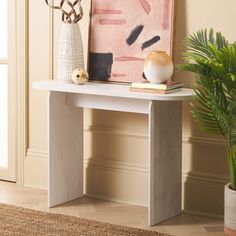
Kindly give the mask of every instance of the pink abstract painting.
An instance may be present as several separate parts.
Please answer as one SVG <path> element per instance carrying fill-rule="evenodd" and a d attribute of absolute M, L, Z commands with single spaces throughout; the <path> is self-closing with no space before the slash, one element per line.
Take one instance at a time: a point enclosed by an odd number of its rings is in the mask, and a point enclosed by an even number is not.
<path fill-rule="evenodd" d="M 123 82 L 134 82 L 143 81 L 143 66 L 144 58 L 153 50 L 158 50 L 165 51 L 171 55 L 172 46 L 173 24 L 173 16 L 174 0 L 92 0 L 91 24 L 90 29 L 89 64 L 90 80 L 100 81 Z"/>

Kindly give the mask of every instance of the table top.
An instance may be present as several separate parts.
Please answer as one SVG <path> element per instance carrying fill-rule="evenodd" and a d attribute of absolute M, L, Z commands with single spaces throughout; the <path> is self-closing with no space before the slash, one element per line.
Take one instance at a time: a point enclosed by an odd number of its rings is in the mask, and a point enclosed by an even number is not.
<path fill-rule="evenodd" d="M 89 82 L 84 85 L 78 85 L 71 83 L 67 83 L 56 80 L 44 80 L 38 81 L 33 83 L 33 88 L 42 90 L 58 92 L 75 93 L 80 94 L 95 95 L 113 97 L 125 98 L 136 99 L 148 100 L 169 101 L 175 101 L 191 99 L 193 95 L 193 89 L 182 88 L 181 91 L 169 94 L 154 94 L 138 92 L 133 92 L 129 91 L 129 85 L 119 84 L 101 83 Z"/>

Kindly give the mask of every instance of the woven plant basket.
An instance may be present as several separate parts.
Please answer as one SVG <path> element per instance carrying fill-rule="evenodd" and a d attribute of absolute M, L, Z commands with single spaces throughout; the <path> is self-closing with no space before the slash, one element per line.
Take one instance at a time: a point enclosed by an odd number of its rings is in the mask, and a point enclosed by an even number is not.
<path fill-rule="evenodd" d="M 68 82 L 68 83 L 72 82 L 71 77 L 72 72 L 76 69 L 80 68 L 84 69 L 84 61 L 83 46 L 81 37 L 81 33 L 80 29 L 79 24 L 75 23 L 62 23 L 61 33 L 60 37 L 59 46 L 58 63 L 57 72 L 57 79 L 63 82 Z"/>

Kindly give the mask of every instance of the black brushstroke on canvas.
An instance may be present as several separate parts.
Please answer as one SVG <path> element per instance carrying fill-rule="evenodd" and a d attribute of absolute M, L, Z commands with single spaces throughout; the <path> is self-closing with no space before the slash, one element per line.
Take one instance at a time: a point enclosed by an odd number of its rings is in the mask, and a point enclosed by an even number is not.
<path fill-rule="evenodd" d="M 111 75 L 111 71 L 113 62 L 113 54 L 111 53 L 100 53 L 90 52 L 89 59 L 89 70 L 90 80 L 103 81 L 108 81 Z"/>
<path fill-rule="evenodd" d="M 146 76 L 145 75 L 143 71 L 142 75 L 143 79 L 147 80 Z"/>
<path fill-rule="evenodd" d="M 144 26 L 143 25 L 139 25 L 135 27 L 131 32 L 129 36 L 126 41 L 128 45 L 132 45 L 137 39 L 143 30 Z"/>
<path fill-rule="evenodd" d="M 141 47 L 142 49 L 143 50 L 153 45 L 159 41 L 160 41 L 161 37 L 160 39 L 160 36 L 156 35 L 158 36 L 155 36 L 149 40 L 144 42 Z"/>

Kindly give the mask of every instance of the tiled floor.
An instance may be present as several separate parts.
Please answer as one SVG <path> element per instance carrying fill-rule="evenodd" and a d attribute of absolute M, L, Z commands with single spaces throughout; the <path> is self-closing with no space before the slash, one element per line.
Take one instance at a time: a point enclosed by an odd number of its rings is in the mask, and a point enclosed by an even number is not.
<path fill-rule="evenodd" d="M 47 191 L 23 187 L 12 183 L 4 182 L 0 181 L 0 202 L 2 203 L 11 204 L 24 207 L 56 213 L 60 213 L 70 215 L 107 222 L 128 226 L 148 229 L 179 236 L 218 236 L 225 235 L 223 232 L 223 220 L 212 218 L 195 216 L 187 214 L 183 214 L 163 223 L 160 225 L 152 227 L 147 227 L 147 209 L 144 207 L 128 205 L 124 204 L 86 198 L 79 199 L 63 205 L 50 209 L 47 208 Z"/>

